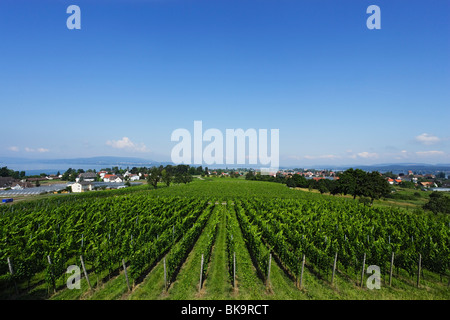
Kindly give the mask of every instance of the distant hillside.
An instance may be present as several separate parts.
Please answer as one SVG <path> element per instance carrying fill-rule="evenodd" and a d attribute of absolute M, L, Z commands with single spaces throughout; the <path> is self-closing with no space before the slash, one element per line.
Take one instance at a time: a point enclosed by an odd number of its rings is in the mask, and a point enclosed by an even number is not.
<path fill-rule="evenodd" d="M 367 171 L 378 171 L 382 173 L 390 171 L 397 174 L 400 173 L 406 173 L 410 170 L 419 174 L 424 174 L 438 172 L 450 172 L 450 164 L 440 164 L 432 165 L 434 164 L 414 163 L 390 163 L 386 164 L 362 165 L 347 165 L 343 166 L 327 165 L 309 166 L 306 168 L 341 170 L 345 170 L 349 168 L 358 168 Z"/>
<path fill-rule="evenodd" d="M 58 159 L 38 159 L 20 158 L 16 158 L 6 157 L 0 158 L 0 165 L 11 163 L 19 164 L 26 163 L 33 164 L 31 163 L 50 164 L 77 164 L 90 165 L 88 164 L 97 165 L 110 165 L 114 164 L 119 165 L 139 165 L 141 166 L 158 165 L 163 163 L 152 160 L 130 157 L 98 156 L 100 157 L 80 158 Z"/>

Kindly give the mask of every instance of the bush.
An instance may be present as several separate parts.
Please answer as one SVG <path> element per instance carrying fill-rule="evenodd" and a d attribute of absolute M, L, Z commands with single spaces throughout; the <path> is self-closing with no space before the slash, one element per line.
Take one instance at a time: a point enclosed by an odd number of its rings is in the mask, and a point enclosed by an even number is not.
<path fill-rule="evenodd" d="M 413 189 L 415 188 L 415 184 L 413 182 L 409 181 L 402 181 L 399 185 L 400 187 L 405 188 L 409 188 Z"/>

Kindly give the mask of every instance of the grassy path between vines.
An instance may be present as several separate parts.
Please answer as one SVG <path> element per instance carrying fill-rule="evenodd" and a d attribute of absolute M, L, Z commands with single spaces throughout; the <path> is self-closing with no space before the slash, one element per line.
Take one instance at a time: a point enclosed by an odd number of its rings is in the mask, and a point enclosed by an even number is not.
<path fill-rule="evenodd" d="M 245 244 L 244 239 L 235 215 L 234 208 L 231 206 L 227 209 L 231 211 L 231 218 L 237 227 L 234 231 L 235 240 L 236 270 L 236 283 L 237 289 L 232 295 L 232 299 L 252 300 L 267 299 L 267 292 L 265 286 L 262 281 L 258 276 L 255 268 L 252 263 L 250 255 Z"/>
<path fill-rule="evenodd" d="M 200 298 L 205 299 L 219 300 L 224 299 L 231 299 L 231 295 L 233 291 L 231 284 L 228 278 L 227 256 L 226 249 L 226 206 L 220 204 L 218 212 L 219 222 L 215 244 L 214 244 L 210 262 L 207 273 L 207 277 L 204 282 L 203 287 L 200 293 Z"/>
<path fill-rule="evenodd" d="M 214 226 L 216 220 L 222 209 L 220 205 L 216 205 L 212 214 L 203 231 L 186 260 L 181 268 L 176 280 L 171 286 L 168 291 L 168 299 L 181 300 L 203 299 L 202 296 L 203 290 L 199 292 L 200 272 L 201 258 L 202 254 L 206 254 L 206 248 L 208 240 L 208 236 Z M 209 263 L 204 265 L 207 267 L 211 264 Z"/>
<path fill-rule="evenodd" d="M 164 286 L 164 266 L 161 260 L 157 265 L 147 276 L 142 283 L 137 286 L 126 298 L 134 300 L 177 299 L 198 299 L 198 290 L 200 270 L 201 252 L 207 241 L 206 235 L 213 226 L 213 222 L 218 213 L 218 209 L 216 205 L 205 227 L 188 256 L 186 260 L 181 267 L 176 279 L 165 293 Z"/>
<path fill-rule="evenodd" d="M 236 231 L 236 253 L 237 275 L 237 291 L 233 298 L 246 300 L 277 299 L 289 300 L 290 299 L 304 299 L 308 297 L 295 287 L 294 282 L 288 278 L 282 269 L 278 265 L 274 259 L 272 258 L 270 284 L 266 286 L 258 276 L 255 268 L 252 263 L 250 255 L 246 247 L 242 233 L 239 226 Z M 232 211 L 231 218 L 237 222 L 237 219 L 234 210 L 230 208 Z"/>

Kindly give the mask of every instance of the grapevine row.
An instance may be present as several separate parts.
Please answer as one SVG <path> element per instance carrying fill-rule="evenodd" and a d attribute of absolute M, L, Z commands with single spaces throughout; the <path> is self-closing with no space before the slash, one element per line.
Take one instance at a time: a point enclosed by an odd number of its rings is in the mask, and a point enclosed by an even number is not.
<path fill-rule="evenodd" d="M 422 255 L 422 265 L 429 270 L 443 274 L 449 269 L 449 261 L 450 257 L 449 246 L 450 233 L 445 224 L 437 220 L 418 216 L 399 210 L 375 209 L 348 203 L 332 203 L 327 201 L 317 202 L 282 200 L 253 199 L 238 203 L 245 213 L 258 229 L 254 232 L 260 232 L 264 241 L 278 256 L 285 267 L 294 275 L 298 275 L 300 258 L 304 254 L 309 258 L 309 262 L 317 266 L 319 270 L 328 270 L 331 264 L 335 253 L 338 252 L 338 262 L 347 269 L 357 263 L 366 253 L 367 259 L 386 268 L 393 251 L 396 257 L 396 265 L 412 274 L 416 271 L 418 252 Z"/>

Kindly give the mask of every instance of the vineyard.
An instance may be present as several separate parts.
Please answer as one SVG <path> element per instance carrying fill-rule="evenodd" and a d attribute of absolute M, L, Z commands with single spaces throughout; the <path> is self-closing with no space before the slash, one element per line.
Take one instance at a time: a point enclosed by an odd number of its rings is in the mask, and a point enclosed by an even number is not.
<path fill-rule="evenodd" d="M 151 190 L 146 187 L 134 187 L 127 190 L 89 192 L 79 195 L 65 195 L 0 206 L 0 299 L 6 299 L 425 299 L 450 299 L 450 217 L 386 207 L 366 207 L 353 200 L 293 190 L 281 185 L 254 181 L 212 179 Z M 380 270 L 381 289 L 367 289 L 366 280 L 373 274 L 367 272 L 367 267 L 376 265 Z M 67 271 L 70 266 L 77 266 L 81 277 L 80 288 L 67 288 L 72 273 Z"/>

